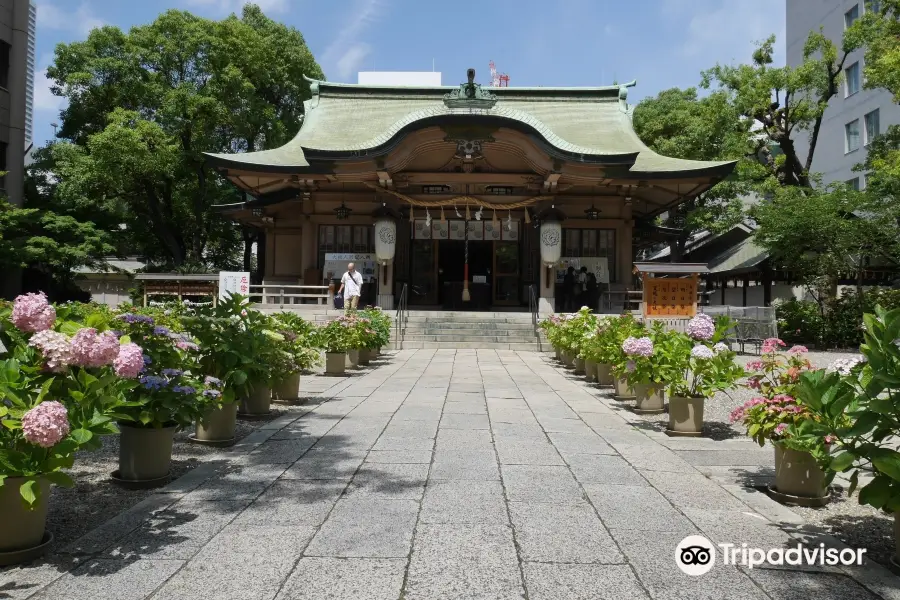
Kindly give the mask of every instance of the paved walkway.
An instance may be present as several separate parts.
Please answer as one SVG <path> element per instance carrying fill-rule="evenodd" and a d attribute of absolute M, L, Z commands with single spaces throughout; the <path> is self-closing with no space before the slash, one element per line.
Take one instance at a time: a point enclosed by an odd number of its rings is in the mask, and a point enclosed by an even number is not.
<path fill-rule="evenodd" d="M 726 477 L 708 477 L 695 467 L 754 464 L 772 453 L 747 442 L 673 439 L 637 429 L 608 393 L 589 386 L 554 365 L 546 356 L 525 351 L 401 351 L 361 374 L 342 379 L 308 378 L 303 384 L 314 396 L 305 415 L 280 418 L 254 434 L 219 461 L 205 464 L 69 547 L 71 572 L 47 566 L 0 573 L 0 598 L 123 600 L 387 599 L 398 600 L 525 598 L 532 600 L 665 598 L 684 599 L 900 598 L 900 581 L 881 567 L 824 567 L 794 571 L 716 565 L 708 574 L 693 578 L 679 572 L 674 559 L 676 545 L 688 534 L 703 534 L 713 540 L 769 548 L 804 541 L 839 548 L 841 543 L 806 530 L 795 515 L 761 494 L 735 485 Z"/>

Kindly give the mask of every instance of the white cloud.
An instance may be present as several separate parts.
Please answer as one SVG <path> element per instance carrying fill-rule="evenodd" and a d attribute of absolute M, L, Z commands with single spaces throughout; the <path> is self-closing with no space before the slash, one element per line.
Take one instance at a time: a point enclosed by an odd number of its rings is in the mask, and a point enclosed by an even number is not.
<path fill-rule="evenodd" d="M 680 28 L 684 33 L 684 41 L 678 49 L 683 56 L 691 58 L 703 57 L 725 63 L 736 61 L 748 62 L 756 43 L 774 33 L 777 37 L 776 48 L 776 62 L 784 62 L 785 13 L 784 0 L 763 0 L 735 2 L 731 0 L 663 0 L 663 13 L 672 19 L 672 26 Z"/>
<path fill-rule="evenodd" d="M 33 104 L 35 111 L 41 111 L 57 113 L 65 107 L 66 101 L 64 98 L 53 95 L 50 89 L 52 83 L 47 76 L 47 68 L 52 62 L 54 58 L 53 54 L 48 53 L 41 56 L 36 69 L 35 74 Z"/>
<path fill-rule="evenodd" d="M 37 5 L 37 24 L 38 28 L 44 27 L 55 30 L 70 31 L 85 35 L 95 28 L 105 25 L 104 21 L 93 14 L 87 3 L 81 3 L 75 11 L 70 11 L 48 2 L 41 1 Z"/>
<path fill-rule="evenodd" d="M 258 5 L 264 13 L 282 13 L 287 12 L 288 6 L 288 0 L 186 0 L 186 5 L 195 7 L 210 8 L 213 10 L 224 13 L 238 13 L 243 5 L 251 2 Z"/>
<path fill-rule="evenodd" d="M 326 73 L 336 72 L 336 79 L 345 80 L 350 79 L 363 63 L 371 52 L 371 47 L 359 39 L 382 15 L 386 9 L 385 0 L 358 0 L 351 13 L 352 17 L 343 27 L 325 50 L 320 61 L 324 68 Z"/>

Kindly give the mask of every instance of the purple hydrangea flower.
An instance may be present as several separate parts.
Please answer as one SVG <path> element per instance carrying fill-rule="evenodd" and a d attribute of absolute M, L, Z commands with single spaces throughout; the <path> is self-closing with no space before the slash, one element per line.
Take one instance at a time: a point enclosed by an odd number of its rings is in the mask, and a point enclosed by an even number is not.
<path fill-rule="evenodd" d="M 156 326 L 153 331 L 154 335 L 167 336 L 170 334 L 170 330 L 167 327 L 163 326 Z"/>
<path fill-rule="evenodd" d="M 196 393 L 196 389 L 191 386 L 176 386 L 172 388 L 174 392 L 183 394 L 187 395 L 191 395 Z"/>
<path fill-rule="evenodd" d="M 210 398 L 218 398 L 221 396 L 221 392 L 218 390 L 212 389 L 208 389 L 203 392 L 203 396 Z"/>
<path fill-rule="evenodd" d="M 636 368 L 636 364 L 634 360 L 628 360 L 626 364 L 626 370 L 629 372 L 633 372 Z"/>
<path fill-rule="evenodd" d="M 691 352 L 691 356 L 695 358 L 700 359 L 708 360 L 714 358 L 715 352 L 707 346 L 698 344 L 692 348 Z"/>
<path fill-rule="evenodd" d="M 141 315 L 128 313 L 121 315 L 120 314 L 118 318 L 129 324 L 144 323 L 149 325 L 153 325 L 154 321 L 152 317 Z"/>
<path fill-rule="evenodd" d="M 162 374 L 167 377 L 177 377 L 183 374 L 184 370 L 168 368 L 167 369 L 163 369 Z"/>
<path fill-rule="evenodd" d="M 140 378 L 140 382 L 146 389 L 151 390 L 159 390 L 167 386 L 168 382 L 164 377 L 157 376 L 153 375 L 149 375 Z"/>
<path fill-rule="evenodd" d="M 712 318 L 705 314 L 700 313 L 689 321 L 687 327 L 687 333 L 693 338 L 699 340 L 708 340 L 712 338 L 715 333 L 715 324 Z"/>
<path fill-rule="evenodd" d="M 222 381 L 216 377 L 210 376 L 206 376 L 204 382 L 206 385 L 216 387 L 221 387 Z"/>

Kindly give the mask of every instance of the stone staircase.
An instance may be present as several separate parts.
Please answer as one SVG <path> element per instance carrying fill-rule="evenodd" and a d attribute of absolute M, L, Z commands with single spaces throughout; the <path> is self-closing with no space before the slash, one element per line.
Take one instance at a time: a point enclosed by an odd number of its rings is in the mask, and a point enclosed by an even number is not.
<path fill-rule="evenodd" d="M 405 324 L 400 333 L 401 344 L 395 339 L 397 330 L 392 328 L 391 336 L 393 348 L 414 349 L 493 349 L 539 351 L 548 351 L 550 347 L 545 338 L 533 329 L 531 313 L 525 312 L 460 312 L 411 310 L 406 313 Z M 304 318 L 317 323 L 322 323 L 341 315 L 343 311 L 329 309 L 316 305 L 298 305 L 283 308 L 298 313 Z M 283 309 L 261 306 L 265 312 L 278 312 Z M 396 311 L 388 311 L 392 319 L 396 318 Z"/>

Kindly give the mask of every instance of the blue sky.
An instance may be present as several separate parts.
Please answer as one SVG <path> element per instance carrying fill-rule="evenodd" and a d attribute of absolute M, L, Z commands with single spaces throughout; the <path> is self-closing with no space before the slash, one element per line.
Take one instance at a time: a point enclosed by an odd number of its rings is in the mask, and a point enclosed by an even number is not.
<path fill-rule="evenodd" d="M 779 37 L 779 60 L 783 60 L 784 0 L 554 0 L 454 0 L 255 0 L 269 16 L 299 28 L 330 81 L 355 82 L 359 70 L 432 70 L 442 71 L 444 85 L 454 85 L 465 79 L 465 69 L 475 67 L 478 81 L 488 83 L 488 62 L 494 59 L 500 71 L 510 74 L 510 86 L 589 86 L 638 79 L 638 86 L 630 91 L 629 103 L 671 87 L 689 87 L 699 83 L 700 71 L 719 62 L 748 61 L 754 42 L 774 33 Z M 35 144 L 40 145 L 54 134 L 51 123 L 57 121 L 61 101 L 50 94 L 44 73 L 57 44 L 83 39 L 91 28 L 108 23 L 125 29 L 152 21 L 158 13 L 171 8 L 185 9 L 216 19 L 238 10 L 245 0 L 34 0 L 38 7 L 37 55 L 38 67 L 35 95 Z"/>

